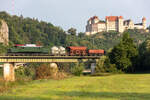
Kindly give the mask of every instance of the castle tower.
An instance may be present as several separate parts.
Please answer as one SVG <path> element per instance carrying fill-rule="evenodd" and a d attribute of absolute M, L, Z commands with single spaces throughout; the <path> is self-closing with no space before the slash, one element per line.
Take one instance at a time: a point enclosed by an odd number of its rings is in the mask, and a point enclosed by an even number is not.
<path fill-rule="evenodd" d="M 91 18 L 87 21 L 86 30 L 86 35 L 90 35 L 91 27 L 92 22 L 92 18 Z"/>
<path fill-rule="evenodd" d="M 146 18 L 144 17 L 143 16 L 142 21 L 143 29 L 146 29 Z"/>
<path fill-rule="evenodd" d="M 92 20 L 92 18 L 91 18 L 87 21 L 87 25 L 90 25 Z"/>
<path fill-rule="evenodd" d="M 124 33 L 124 28 L 123 23 L 124 21 L 122 16 L 119 16 L 118 19 L 118 32 L 122 33 L 123 31 Z"/>
<path fill-rule="evenodd" d="M 87 22 L 86 29 L 86 35 L 89 35 L 94 34 L 98 32 L 98 27 L 97 22 L 98 24 L 100 20 L 99 19 L 97 16 L 95 16 L 91 17 Z"/>
<path fill-rule="evenodd" d="M 122 32 L 123 30 L 123 18 L 121 15 L 120 17 L 116 16 L 106 16 L 106 29 L 107 33 L 109 31 L 115 31 Z"/>
<path fill-rule="evenodd" d="M 94 24 L 99 22 L 99 18 L 97 16 L 93 16 L 92 20 L 92 24 Z"/>
<path fill-rule="evenodd" d="M 108 32 L 109 31 L 108 27 L 109 21 L 108 22 L 108 17 L 107 15 L 105 19 L 106 23 L 106 31 Z"/>

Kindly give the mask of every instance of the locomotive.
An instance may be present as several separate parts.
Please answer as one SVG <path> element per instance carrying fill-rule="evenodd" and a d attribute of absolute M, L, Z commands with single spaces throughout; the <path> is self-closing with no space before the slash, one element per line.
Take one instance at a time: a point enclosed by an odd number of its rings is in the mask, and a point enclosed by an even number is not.
<path fill-rule="evenodd" d="M 81 46 L 70 46 L 66 47 L 60 46 L 54 46 L 51 48 L 46 48 L 42 46 L 34 44 L 15 44 L 17 45 L 13 45 L 15 46 L 9 49 L 8 50 L 7 56 L 8 55 L 17 55 L 15 56 L 24 55 L 40 55 L 44 56 L 42 55 L 53 56 L 100 56 L 105 54 L 105 51 L 101 49 L 88 49 L 87 47 Z"/>

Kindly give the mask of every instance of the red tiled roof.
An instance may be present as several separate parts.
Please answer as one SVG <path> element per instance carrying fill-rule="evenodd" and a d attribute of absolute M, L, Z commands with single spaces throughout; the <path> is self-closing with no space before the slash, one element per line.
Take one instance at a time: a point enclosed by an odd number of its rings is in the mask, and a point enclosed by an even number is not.
<path fill-rule="evenodd" d="M 123 19 L 123 16 L 119 16 L 119 19 Z"/>
<path fill-rule="evenodd" d="M 95 16 L 91 17 L 88 21 L 95 19 L 98 19 L 98 16 Z"/>
<path fill-rule="evenodd" d="M 115 21 L 119 19 L 123 19 L 123 17 L 121 16 L 106 16 L 106 19 L 110 21 Z"/>
<path fill-rule="evenodd" d="M 142 20 L 146 20 L 146 18 L 144 16 Z"/>
<path fill-rule="evenodd" d="M 92 17 L 88 20 L 88 21 L 92 20 Z"/>
<path fill-rule="evenodd" d="M 98 16 L 93 16 L 93 20 L 94 19 L 98 18 Z"/>

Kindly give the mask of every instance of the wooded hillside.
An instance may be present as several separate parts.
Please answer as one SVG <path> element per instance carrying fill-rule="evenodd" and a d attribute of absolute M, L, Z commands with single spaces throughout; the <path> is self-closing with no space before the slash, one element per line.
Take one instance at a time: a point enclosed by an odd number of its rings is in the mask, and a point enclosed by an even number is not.
<path fill-rule="evenodd" d="M 116 32 L 107 32 L 101 33 L 91 36 L 84 36 L 84 33 L 77 35 L 79 36 L 72 34 L 67 34 L 62 28 L 55 26 L 49 22 L 39 21 L 38 19 L 30 18 L 25 18 L 21 15 L 22 16 L 13 16 L 5 12 L 0 12 L 0 19 L 2 19 L 6 21 L 9 27 L 9 34 L 10 44 L 24 44 L 26 43 L 41 44 L 45 46 L 49 46 L 50 47 L 54 45 L 58 46 L 62 45 L 63 46 L 86 46 L 91 49 L 93 48 L 96 49 L 103 49 L 107 50 L 117 44 L 118 44 L 122 36 L 123 35 Z M 133 39 L 134 39 L 134 43 L 138 45 L 143 42 L 146 38 L 150 36 L 150 33 L 145 33 L 141 31 L 137 30 L 128 30 L 128 32 Z"/>

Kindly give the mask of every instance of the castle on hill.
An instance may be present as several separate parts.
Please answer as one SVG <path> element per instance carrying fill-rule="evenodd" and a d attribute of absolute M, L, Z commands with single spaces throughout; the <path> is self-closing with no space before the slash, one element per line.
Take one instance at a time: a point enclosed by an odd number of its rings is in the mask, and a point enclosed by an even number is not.
<path fill-rule="evenodd" d="M 132 20 L 123 20 L 125 19 L 121 16 L 106 16 L 105 21 L 101 20 L 96 16 L 94 16 L 90 18 L 87 22 L 86 29 L 86 33 L 84 34 L 89 35 L 95 34 L 99 32 L 102 32 L 107 31 L 105 32 L 112 31 L 116 31 L 121 33 L 128 29 L 141 29 L 146 30 L 146 19 L 144 16 L 142 19 L 142 23 L 140 23 L 134 24 Z"/>

